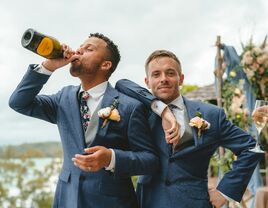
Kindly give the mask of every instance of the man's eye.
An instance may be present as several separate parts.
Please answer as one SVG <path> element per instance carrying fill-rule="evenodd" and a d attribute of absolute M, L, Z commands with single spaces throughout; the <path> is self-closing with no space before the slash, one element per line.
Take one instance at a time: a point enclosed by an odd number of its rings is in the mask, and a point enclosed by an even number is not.
<path fill-rule="evenodd" d="M 159 75 L 159 73 L 153 73 L 152 76 L 154 77 L 158 77 Z"/>
<path fill-rule="evenodd" d="M 176 74 L 173 72 L 168 72 L 167 75 L 170 76 L 174 76 Z"/>

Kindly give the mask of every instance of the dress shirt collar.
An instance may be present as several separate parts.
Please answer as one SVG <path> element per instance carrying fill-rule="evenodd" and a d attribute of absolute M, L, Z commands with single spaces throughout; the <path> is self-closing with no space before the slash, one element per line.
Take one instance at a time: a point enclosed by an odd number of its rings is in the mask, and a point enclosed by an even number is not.
<path fill-rule="evenodd" d="M 176 106 L 180 109 L 183 110 L 185 108 L 184 105 L 183 99 L 181 95 L 180 94 L 177 98 L 170 103 L 168 104 L 172 104 Z"/>
<path fill-rule="evenodd" d="M 108 85 L 108 81 L 106 81 L 88 90 L 87 91 L 89 94 L 91 98 L 96 99 L 100 98 L 105 92 Z M 80 87 L 79 96 L 81 92 L 85 91 L 86 90 L 83 90 L 82 86 Z"/>

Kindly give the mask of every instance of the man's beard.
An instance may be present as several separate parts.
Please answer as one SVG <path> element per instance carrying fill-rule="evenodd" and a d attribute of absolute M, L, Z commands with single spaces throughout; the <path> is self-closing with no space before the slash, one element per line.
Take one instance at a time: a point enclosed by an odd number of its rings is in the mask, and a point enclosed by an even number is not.
<path fill-rule="evenodd" d="M 69 70 L 71 75 L 75 77 L 78 77 L 81 72 L 82 68 L 81 64 L 73 63 L 72 62 Z"/>

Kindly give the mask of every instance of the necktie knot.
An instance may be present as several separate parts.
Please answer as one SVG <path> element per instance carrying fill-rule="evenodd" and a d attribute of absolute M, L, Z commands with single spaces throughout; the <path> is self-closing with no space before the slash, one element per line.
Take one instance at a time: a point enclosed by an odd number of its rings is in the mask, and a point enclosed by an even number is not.
<path fill-rule="evenodd" d="M 183 107 L 182 106 L 178 106 L 173 104 L 168 104 L 168 106 L 171 111 L 175 110 L 173 109 L 183 110 Z"/>
<path fill-rule="evenodd" d="M 83 91 L 81 95 L 81 98 L 83 101 L 87 101 L 88 100 L 90 96 L 88 92 L 87 91 Z"/>

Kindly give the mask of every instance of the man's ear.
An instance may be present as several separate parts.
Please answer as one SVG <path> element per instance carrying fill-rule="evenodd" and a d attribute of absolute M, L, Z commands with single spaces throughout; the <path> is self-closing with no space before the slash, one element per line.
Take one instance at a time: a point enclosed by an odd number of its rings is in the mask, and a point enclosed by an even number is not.
<path fill-rule="evenodd" d="M 149 81 L 147 77 L 145 77 L 144 82 L 145 80 L 145 84 L 146 84 L 148 89 L 151 89 L 149 85 Z"/>
<path fill-rule="evenodd" d="M 105 71 L 109 71 L 110 70 L 112 66 L 112 62 L 110 61 L 104 61 L 101 65 L 101 69 Z"/>
<path fill-rule="evenodd" d="M 184 79 L 184 74 L 181 74 L 179 77 L 179 86 L 182 86 Z"/>

